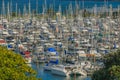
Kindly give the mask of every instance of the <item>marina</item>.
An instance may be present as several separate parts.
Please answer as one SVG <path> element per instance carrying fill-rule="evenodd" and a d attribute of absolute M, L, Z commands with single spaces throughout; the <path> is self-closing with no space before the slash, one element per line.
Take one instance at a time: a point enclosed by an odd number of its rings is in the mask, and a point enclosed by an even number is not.
<path fill-rule="evenodd" d="M 84 76 L 73 76 L 75 75 L 66 77 L 53 74 L 51 74 L 51 71 L 44 71 L 43 68 L 44 64 L 31 64 L 32 68 L 38 72 L 37 78 L 38 77 L 39 78 L 42 78 L 42 80 L 75 80 L 73 79 L 78 80 L 91 80 L 89 76 L 88 77 Z"/>
<path fill-rule="evenodd" d="M 10 50 L 11 50 L 19 54 L 26 60 L 26 64 L 27 64 L 37 71 L 38 75 L 36 76 L 43 79 L 41 80 L 91 80 L 90 76 L 91 76 L 93 72 L 102 68 L 104 68 L 103 57 L 105 55 L 110 53 L 111 52 L 115 52 L 120 46 L 120 6 L 108 5 L 112 2 L 108 3 L 103 1 L 104 5 L 98 6 L 97 4 L 91 7 L 90 9 L 85 7 L 84 8 L 85 4 L 82 4 L 83 8 L 79 8 L 81 3 L 76 1 L 76 2 L 73 6 L 73 3 L 67 3 L 65 12 L 63 9 L 63 4 L 59 4 L 59 6 L 56 4 L 47 5 L 48 2 L 45 0 L 40 4 L 42 5 L 36 3 L 35 12 L 33 7 L 32 6 L 32 0 L 28 0 L 28 3 L 22 6 L 24 8 L 19 8 L 19 5 L 12 4 L 15 6 L 15 10 L 13 7 L 11 2 L 5 2 L 5 0 L 2 0 L 1 4 L 0 27 L 0 45 L 5 46 Z M 41 10 L 39 6 L 40 5 L 40 6 L 43 5 Z M 14 10 L 11 12 L 12 8 Z M 7 9 L 6 11 L 6 7 L 7 5 Z M 64 3 L 66 2 L 65 0 Z"/>

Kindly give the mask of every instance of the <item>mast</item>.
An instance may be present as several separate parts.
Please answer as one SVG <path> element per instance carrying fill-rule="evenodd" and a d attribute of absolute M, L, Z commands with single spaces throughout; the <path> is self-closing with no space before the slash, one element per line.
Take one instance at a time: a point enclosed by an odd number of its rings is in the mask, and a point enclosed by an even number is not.
<path fill-rule="evenodd" d="M 16 5 L 16 18 L 18 13 L 17 12 L 17 2 Z"/>
<path fill-rule="evenodd" d="M 76 4 L 75 2 L 76 6 L 74 7 L 76 7 L 75 11 L 76 17 L 78 16 L 79 12 L 79 7 L 78 0 L 76 0 Z"/>
<path fill-rule="evenodd" d="M 10 20 L 10 14 L 9 5 L 10 7 L 9 3 L 9 1 L 7 7 L 8 11 L 7 12 L 8 20 Z"/>
<path fill-rule="evenodd" d="M 110 5 L 109 16 L 110 18 L 114 18 L 111 16 L 113 16 L 112 5 Z"/>
<path fill-rule="evenodd" d="M 29 1 L 29 6 L 28 4 L 29 8 L 29 15 L 31 19 L 31 5 L 30 0 Z"/>
<path fill-rule="evenodd" d="M 43 6 L 42 9 L 43 7 L 42 14 L 44 16 L 42 16 L 44 20 L 45 9 L 43 4 Z"/>
<path fill-rule="evenodd" d="M 61 22 L 61 13 L 62 15 L 61 10 L 61 5 L 59 5 L 59 19 Z"/>
<path fill-rule="evenodd" d="M 113 14 L 112 5 L 110 5 L 110 19 L 112 19 L 113 18 Z M 109 36 L 108 34 L 109 41 L 110 43 L 110 31 L 111 33 L 110 29 L 113 25 L 114 24 L 110 22 L 110 20 L 109 21 L 109 25 L 110 23 L 109 30 Z M 109 52 L 110 50 L 110 44 L 109 46 Z"/>
<path fill-rule="evenodd" d="M 5 15 L 5 9 L 4 0 L 2 0 L 2 13 L 4 17 Z"/>
<path fill-rule="evenodd" d="M 38 13 L 38 0 L 36 0 L 36 16 Z"/>
<path fill-rule="evenodd" d="M 10 5 L 10 11 L 12 17 L 12 0 L 11 0 Z"/>
<path fill-rule="evenodd" d="M 49 18 L 52 18 L 52 11 L 51 13 L 52 8 L 52 4 L 50 4 L 49 7 L 48 11 L 49 10 L 48 12 Z"/>
<path fill-rule="evenodd" d="M 107 4 L 108 6 L 107 0 L 104 0 L 105 12 L 107 14 L 105 14 L 107 18 L 109 10 Z"/>
<path fill-rule="evenodd" d="M 120 13 L 120 5 L 118 5 L 118 14 L 117 15 L 119 19 Z"/>
<path fill-rule="evenodd" d="M 19 17 L 21 17 L 21 12 L 19 7 Z"/>
<path fill-rule="evenodd" d="M 45 1 L 44 3 L 45 13 L 47 12 L 47 5 L 46 0 Z"/>
<path fill-rule="evenodd" d="M 66 6 L 66 14 L 65 12 L 66 15 L 67 20 L 68 18 L 68 8 Z"/>
<path fill-rule="evenodd" d="M 26 5 L 24 3 L 24 8 L 23 13 L 25 17 L 26 15 Z"/>
<path fill-rule="evenodd" d="M 73 12 L 72 9 L 72 4 L 70 2 L 69 8 L 70 18 L 72 19 Z"/>
<path fill-rule="evenodd" d="M 55 18 L 55 11 L 54 13 L 55 9 L 55 0 L 52 1 L 54 1 L 53 4 L 53 18 Z"/>
<path fill-rule="evenodd" d="M 98 16 L 97 15 L 97 5 L 95 3 L 94 10 L 94 17 Z"/>
<path fill-rule="evenodd" d="M 84 11 L 84 0 L 82 2 L 83 7 L 82 5 Z"/>

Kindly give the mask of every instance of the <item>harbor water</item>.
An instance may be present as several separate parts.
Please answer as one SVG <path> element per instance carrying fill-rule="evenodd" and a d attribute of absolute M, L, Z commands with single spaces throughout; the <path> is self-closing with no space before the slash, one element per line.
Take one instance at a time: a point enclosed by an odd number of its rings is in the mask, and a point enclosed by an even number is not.
<path fill-rule="evenodd" d="M 37 77 L 42 79 L 43 80 L 91 80 L 89 76 L 88 77 L 80 76 L 74 76 L 76 75 L 69 77 L 65 77 L 52 74 L 50 71 L 44 71 L 43 68 L 44 64 L 37 64 L 33 63 L 29 65 L 33 68 L 33 69 L 37 71 L 38 75 L 37 73 Z"/>

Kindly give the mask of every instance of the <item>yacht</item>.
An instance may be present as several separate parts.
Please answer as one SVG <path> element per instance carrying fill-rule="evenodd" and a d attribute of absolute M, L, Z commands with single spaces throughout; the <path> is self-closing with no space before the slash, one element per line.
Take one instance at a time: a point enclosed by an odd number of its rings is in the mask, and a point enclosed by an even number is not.
<path fill-rule="evenodd" d="M 59 65 L 55 65 L 57 66 L 53 66 L 51 69 L 51 73 L 57 75 L 61 76 L 65 76 L 65 77 L 69 76 L 69 75 L 71 72 L 72 66 Z"/>
<path fill-rule="evenodd" d="M 56 58 L 51 59 L 44 67 L 43 67 L 45 71 L 51 71 L 51 68 L 59 63 L 59 60 Z"/>
<path fill-rule="evenodd" d="M 51 71 L 51 69 L 55 64 L 52 63 L 48 63 L 43 67 L 44 71 Z"/>
<path fill-rule="evenodd" d="M 72 70 L 70 75 L 78 75 L 83 76 L 87 76 L 87 72 L 86 71 L 82 69 L 83 68 L 79 66 L 75 66 Z"/>

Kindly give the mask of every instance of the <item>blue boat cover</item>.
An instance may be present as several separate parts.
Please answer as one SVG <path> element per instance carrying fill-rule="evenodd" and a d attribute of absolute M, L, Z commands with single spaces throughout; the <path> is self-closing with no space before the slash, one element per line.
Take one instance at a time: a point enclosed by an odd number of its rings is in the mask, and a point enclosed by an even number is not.
<path fill-rule="evenodd" d="M 55 48 L 48 48 L 48 51 L 51 52 L 56 52 Z"/>
<path fill-rule="evenodd" d="M 59 62 L 58 58 L 56 61 L 52 60 L 51 59 L 49 63 L 58 64 Z"/>
<path fill-rule="evenodd" d="M 7 48 L 12 48 L 14 47 L 10 44 L 8 44 Z"/>

